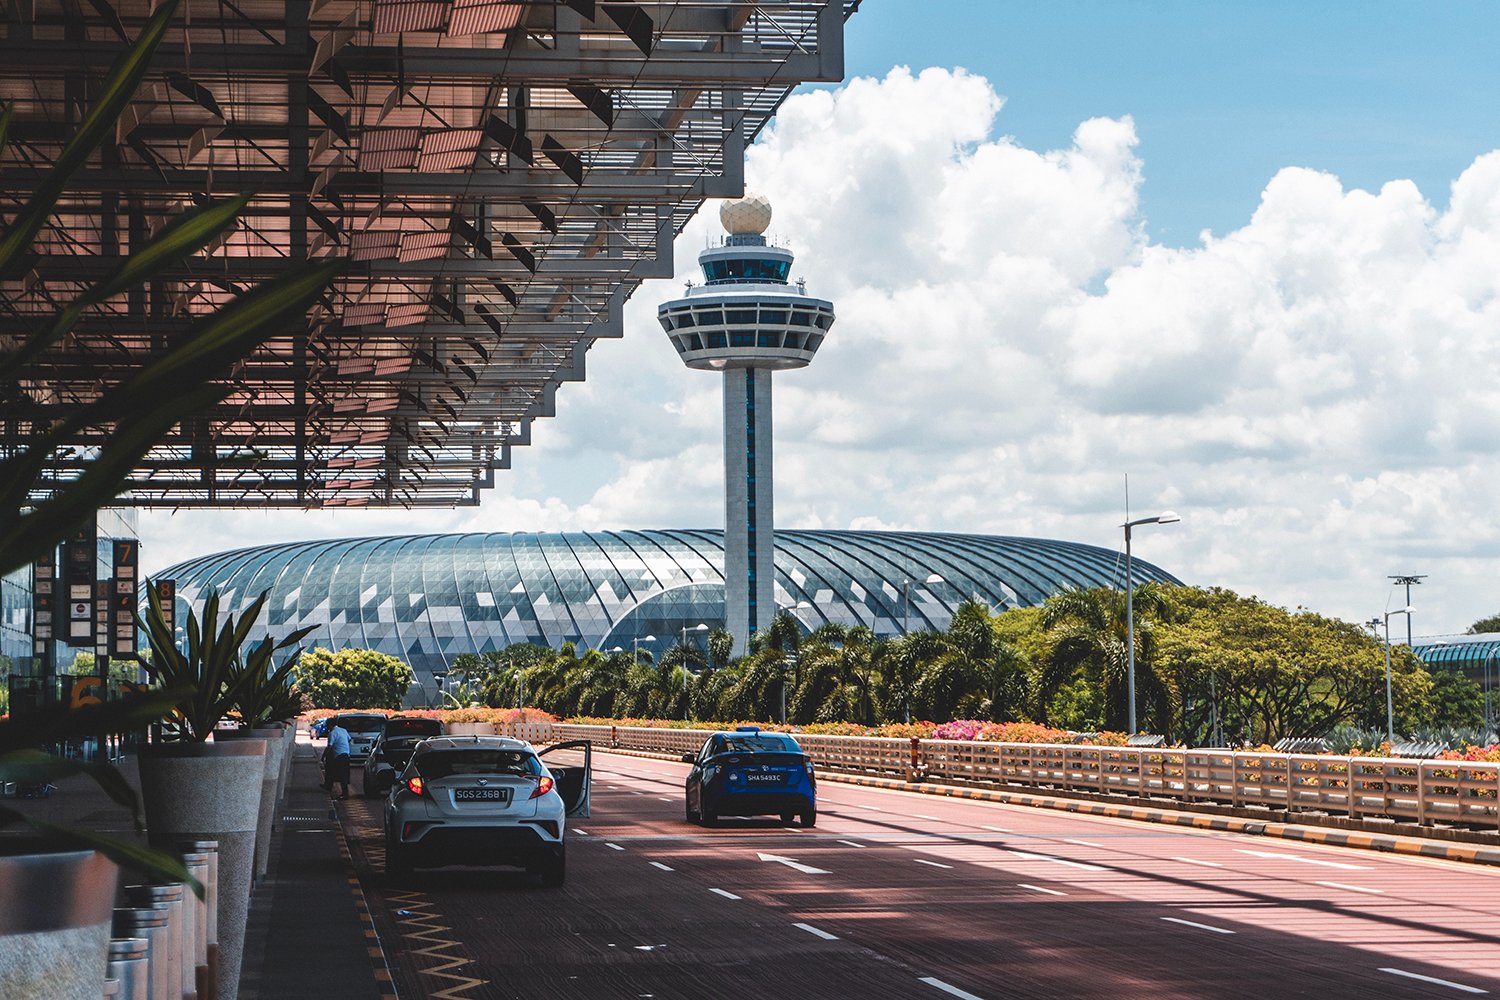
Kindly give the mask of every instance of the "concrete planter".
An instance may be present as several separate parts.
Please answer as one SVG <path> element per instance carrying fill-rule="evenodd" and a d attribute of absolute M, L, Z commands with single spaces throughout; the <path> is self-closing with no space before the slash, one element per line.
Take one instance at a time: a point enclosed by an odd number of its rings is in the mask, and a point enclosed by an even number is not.
<path fill-rule="evenodd" d="M 170 743 L 142 746 L 138 762 L 149 839 L 152 845 L 170 851 L 183 840 L 213 840 L 218 842 L 217 926 L 219 947 L 218 1000 L 237 1000 L 262 793 L 266 772 L 266 741 L 257 737 L 212 743 Z"/>
<path fill-rule="evenodd" d="M 282 761 L 285 745 L 280 728 L 274 725 L 247 730 L 216 730 L 213 737 L 215 743 L 243 740 L 263 740 L 266 744 L 259 810 L 259 818 L 256 832 L 254 877 L 258 879 L 267 875 L 270 842 L 275 820 Z"/>
<path fill-rule="evenodd" d="M 284 802 L 291 775 L 291 766 L 294 759 L 296 740 L 296 727 L 295 723 L 282 724 L 283 753 L 281 763 L 281 771 L 277 798 L 279 802 Z"/>
<path fill-rule="evenodd" d="M 64 1000 L 103 996 L 118 871 L 114 863 L 92 850 L 34 854 L 0 853 L 0 997 L 34 1000 Z M 13 845 L 0 844 L 0 851 L 44 849 L 33 842 L 19 840 Z"/>

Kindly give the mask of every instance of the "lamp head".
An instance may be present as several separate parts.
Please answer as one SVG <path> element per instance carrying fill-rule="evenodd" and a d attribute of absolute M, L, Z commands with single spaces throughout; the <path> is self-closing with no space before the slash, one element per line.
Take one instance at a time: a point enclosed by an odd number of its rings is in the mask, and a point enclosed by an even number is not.
<path fill-rule="evenodd" d="M 649 642 L 656 641 L 656 637 L 653 635 L 648 635 L 640 638 L 638 641 L 644 641 Z"/>
<path fill-rule="evenodd" d="M 1156 518 L 1156 523 L 1165 524 L 1179 522 L 1180 518 L 1178 514 L 1172 511 L 1165 511 Z"/>

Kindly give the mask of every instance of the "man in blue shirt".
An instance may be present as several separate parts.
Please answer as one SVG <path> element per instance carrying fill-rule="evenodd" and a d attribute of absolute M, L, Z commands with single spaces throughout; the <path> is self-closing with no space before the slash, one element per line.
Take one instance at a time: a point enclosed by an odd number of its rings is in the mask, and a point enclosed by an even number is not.
<path fill-rule="evenodd" d="M 327 744 L 324 752 L 325 772 L 323 788 L 331 792 L 334 782 L 340 784 L 342 792 L 337 798 L 347 799 L 349 791 L 351 740 L 348 731 L 339 724 L 336 716 L 328 722 Z"/>

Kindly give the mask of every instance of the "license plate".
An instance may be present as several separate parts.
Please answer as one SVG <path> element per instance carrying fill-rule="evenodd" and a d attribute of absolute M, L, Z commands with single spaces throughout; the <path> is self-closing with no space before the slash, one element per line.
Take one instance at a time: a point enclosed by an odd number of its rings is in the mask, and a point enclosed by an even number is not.
<path fill-rule="evenodd" d="M 510 790 L 503 788 L 463 788 L 454 790 L 454 801 L 489 801 L 508 802 L 510 797 Z"/>
<path fill-rule="evenodd" d="M 783 780 L 783 776 L 778 773 L 768 773 L 746 773 L 745 778 L 747 784 L 780 784 Z"/>

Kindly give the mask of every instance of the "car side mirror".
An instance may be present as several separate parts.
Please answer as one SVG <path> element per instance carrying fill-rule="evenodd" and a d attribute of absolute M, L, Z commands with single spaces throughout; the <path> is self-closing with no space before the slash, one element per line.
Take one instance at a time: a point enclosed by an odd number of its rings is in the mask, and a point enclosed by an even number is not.
<path fill-rule="evenodd" d="M 685 753 L 681 755 L 681 760 L 686 763 L 696 763 L 696 756 L 691 753 Z"/>

